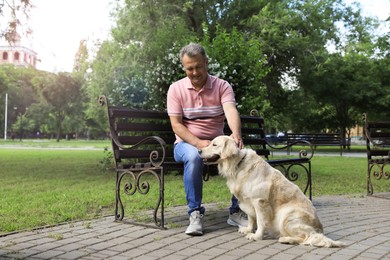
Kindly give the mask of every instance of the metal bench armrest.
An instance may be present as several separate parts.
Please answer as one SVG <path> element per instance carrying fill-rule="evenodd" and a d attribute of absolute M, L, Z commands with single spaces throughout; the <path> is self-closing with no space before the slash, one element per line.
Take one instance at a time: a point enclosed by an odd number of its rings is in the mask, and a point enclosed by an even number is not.
<path fill-rule="evenodd" d="M 305 150 L 307 149 L 300 150 L 299 154 L 299 158 L 306 158 L 310 160 L 314 155 L 314 151 L 315 151 L 314 147 L 312 143 L 306 140 L 296 140 L 296 141 L 280 147 L 273 146 L 273 145 L 267 142 L 266 141 L 267 146 L 271 148 L 273 150 L 284 150 L 290 148 L 295 145 L 300 144 L 304 144 L 305 146 L 309 146 L 309 151 Z"/>

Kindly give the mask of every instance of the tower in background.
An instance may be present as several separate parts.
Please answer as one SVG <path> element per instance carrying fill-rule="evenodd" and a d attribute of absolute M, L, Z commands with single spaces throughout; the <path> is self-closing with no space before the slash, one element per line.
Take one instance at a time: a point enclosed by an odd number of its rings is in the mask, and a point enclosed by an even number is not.
<path fill-rule="evenodd" d="M 19 8 L 15 5 L 15 1 L 13 0 L 10 6 L 9 14 L 6 14 L 2 9 L 2 23 L 7 20 L 12 21 L 9 23 L 10 29 L 7 33 L 9 34 L 8 37 L 0 37 L 0 64 L 8 63 L 17 66 L 30 67 L 36 68 L 36 66 L 38 61 L 37 57 L 37 53 L 33 50 L 31 42 L 29 39 L 33 31 L 29 28 L 26 29 L 24 25 L 20 22 L 21 17 L 17 18 L 17 12 L 19 12 Z M 18 25 L 15 28 L 11 25 Z"/>
<path fill-rule="evenodd" d="M 31 66 L 35 69 L 38 61 L 37 53 L 22 43 L 20 35 L 16 35 L 14 42 L 10 43 L 5 40 L 0 41 L 0 64 L 8 63 L 13 64 L 16 66 L 22 66 L 26 67 Z"/>

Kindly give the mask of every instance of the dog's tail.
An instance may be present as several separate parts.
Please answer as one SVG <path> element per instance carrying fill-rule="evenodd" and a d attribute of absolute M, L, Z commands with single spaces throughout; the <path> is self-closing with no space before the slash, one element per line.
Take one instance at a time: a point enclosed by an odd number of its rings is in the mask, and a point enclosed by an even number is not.
<path fill-rule="evenodd" d="M 316 233 L 314 232 L 310 234 L 308 238 L 301 243 L 303 245 L 308 245 L 316 247 L 324 247 L 328 248 L 333 247 L 342 247 L 346 245 L 346 244 L 340 241 L 335 241 L 327 237 L 324 234 L 320 233 Z"/>

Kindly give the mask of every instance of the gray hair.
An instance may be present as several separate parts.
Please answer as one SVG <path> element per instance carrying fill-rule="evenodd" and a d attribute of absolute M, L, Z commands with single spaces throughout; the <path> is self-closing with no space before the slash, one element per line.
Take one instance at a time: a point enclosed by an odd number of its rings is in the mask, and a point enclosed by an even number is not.
<path fill-rule="evenodd" d="M 180 51 L 180 61 L 183 62 L 183 59 L 184 55 L 188 55 L 189 57 L 193 57 L 199 54 L 201 54 L 206 60 L 207 58 L 206 52 L 204 48 L 204 47 L 199 44 L 195 43 L 190 43 L 182 48 Z"/>

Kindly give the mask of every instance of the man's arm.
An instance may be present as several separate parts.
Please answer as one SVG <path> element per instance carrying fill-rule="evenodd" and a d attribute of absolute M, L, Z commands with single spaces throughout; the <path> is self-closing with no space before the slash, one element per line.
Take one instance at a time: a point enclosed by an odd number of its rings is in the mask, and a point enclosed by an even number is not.
<path fill-rule="evenodd" d="M 224 111 L 229 127 L 232 132 L 231 136 L 235 141 L 241 150 L 244 147 L 241 134 L 241 122 L 239 114 L 236 107 L 234 103 L 224 103 L 223 106 Z"/>
<path fill-rule="evenodd" d="M 210 142 L 209 140 L 204 140 L 200 139 L 194 135 L 188 130 L 186 126 L 184 126 L 182 117 L 172 116 L 170 116 L 170 120 L 174 133 L 179 136 L 182 140 L 194 146 L 199 149 L 208 146 Z"/>

